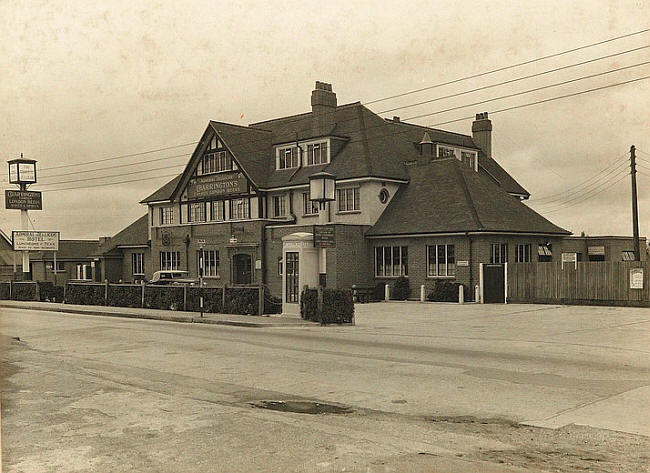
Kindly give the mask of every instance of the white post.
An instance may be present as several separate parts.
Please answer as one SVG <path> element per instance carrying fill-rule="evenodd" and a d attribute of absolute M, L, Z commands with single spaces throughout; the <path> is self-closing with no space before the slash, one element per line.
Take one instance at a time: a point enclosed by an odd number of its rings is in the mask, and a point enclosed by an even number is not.
<path fill-rule="evenodd" d="M 29 251 L 25 250 L 22 253 L 22 262 L 23 280 L 27 280 L 27 273 L 29 273 Z M 28 231 L 28 211 L 21 208 L 21 230 Z"/>
<path fill-rule="evenodd" d="M 385 284 L 385 301 L 390 301 L 390 288 L 389 284 Z"/>
<path fill-rule="evenodd" d="M 464 304 L 464 290 L 462 285 L 459 285 L 459 289 L 458 300 L 459 304 Z"/>
<path fill-rule="evenodd" d="M 475 303 L 479 303 L 480 301 L 480 289 L 478 284 L 476 284 L 474 289 L 475 289 L 474 299 Z"/>
<path fill-rule="evenodd" d="M 420 287 L 420 302 L 425 302 L 425 287 L 426 286 L 422 285 Z"/>
<path fill-rule="evenodd" d="M 319 248 L 319 258 L 318 256 L 319 264 L 319 285 L 325 286 L 326 278 L 326 248 Z M 319 204 L 318 223 L 320 225 L 324 225 L 328 223 L 329 205 L 328 201 L 321 206 Z"/>
<path fill-rule="evenodd" d="M 507 304 L 508 302 L 508 265 L 507 261 L 504 265 L 504 303 Z"/>
<path fill-rule="evenodd" d="M 479 266 L 479 303 L 484 303 L 484 282 L 483 269 L 484 263 L 480 263 Z"/>

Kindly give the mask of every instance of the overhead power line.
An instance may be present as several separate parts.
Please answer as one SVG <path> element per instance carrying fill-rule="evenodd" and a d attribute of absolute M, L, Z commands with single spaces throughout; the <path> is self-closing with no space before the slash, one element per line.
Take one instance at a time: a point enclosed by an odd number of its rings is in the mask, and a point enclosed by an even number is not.
<path fill-rule="evenodd" d="M 442 100 L 456 97 L 479 91 L 488 89 L 548 74 L 568 69 L 609 58 L 645 49 L 650 48 L 650 44 L 642 47 L 635 48 L 620 52 L 564 66 L 529 75 L 492 84 L 464 91 L 410 104 L 389 109 L 378 112 L 378 114 L 382 114 L 431 103 Z"/>
<path fill-rule="evenodd" d="M 47 186 L 65 184 L 70 183 L 83 182 L 95 180 L 107 179 L 117 177 L 146 173 L 156 171 L 182 167 L 186 164 L 178 164 L 176 165 L 159 167 L 142 170 L 110 175 L 79 179 L 68 180 L 66 181 L 61 181 L 53 183 L 46 183 L 42 185 Z"/>
<path fill-rule="evenodd" d="M 375 103 L 405 96 L 424 91 L 460 82 L 466 80 L 472 79 L 533 63 L 543 60 L 564 55 L 581 50 L 612 42 L 617 40 L 641 34 L 650 31 L 650 29 L 646 29 L 611 38 L 601 41 L 570 49 L 556 53 L 540 57 L 511 65 L 502 67 L 441 83 L 390 96 L 366 102 L 365 105 L 369 105 Z"/>
<path fill-rule="evenodd" d="M 103 187 L 120 184 L 128 183 L 145 181 L 149 181 L 155 179 L 174 177 L 179 175 L 179 173 L 174 173 L 172 174 L 158 175 L 151 177 L 134 179 L 102 184 L 97 184 L 89 186 L 81 186 L 64 188 L 56 189 L 50 189 L 42 192 L 48 193 L 67 190 L 83 189 L 99 187 Z"/>

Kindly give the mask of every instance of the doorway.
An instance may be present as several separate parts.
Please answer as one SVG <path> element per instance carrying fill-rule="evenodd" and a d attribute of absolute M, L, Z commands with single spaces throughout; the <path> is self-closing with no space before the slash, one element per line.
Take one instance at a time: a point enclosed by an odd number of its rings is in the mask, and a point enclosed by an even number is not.
<path fill-rule="evenodd" d="M 286 287 L 286 303 L 299 303 L 299 252 L 286 252 L 285 255 Z"/>
<path fill-rule="evenodd" d="M 234 255 L 232 259 L 233 263 L 233 283 L 237 285 L 246 285 L 252 283 L 252 257 L 248 254 L 242 253 Z"/>
<path fill-rule="evenodd" d="M 484 295 L 483 299 L 484 303 L 505 303 L 505 272 L 503 264 L 484 264 L 483 267 Z"/>

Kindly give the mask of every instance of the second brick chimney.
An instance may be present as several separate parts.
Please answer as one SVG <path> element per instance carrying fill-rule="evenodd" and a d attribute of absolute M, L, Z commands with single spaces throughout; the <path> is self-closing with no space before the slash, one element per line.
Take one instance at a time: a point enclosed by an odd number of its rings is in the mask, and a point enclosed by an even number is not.
<path fill-rule="evenodd" d="M 473 140 L 478 147 L 489 157 L 491 158 L 491 138 L 492 124 L 488 117 L 488 112 L 485 112 L 476 114 L 476 118 L 472 125 L 472 132 Z"/>
<path fill-rule="evenodd" d="M 315 88 L 312 92 L 311 97 L 311 102 L 313 118 L 313 136 L 320 136 L 328 134 L 332 128 L 335 122 L 335 113 L 337 105 L 337 100 L 336 95 L 332 90 L 332 85 L 324 82 L 316 81 Z"/>

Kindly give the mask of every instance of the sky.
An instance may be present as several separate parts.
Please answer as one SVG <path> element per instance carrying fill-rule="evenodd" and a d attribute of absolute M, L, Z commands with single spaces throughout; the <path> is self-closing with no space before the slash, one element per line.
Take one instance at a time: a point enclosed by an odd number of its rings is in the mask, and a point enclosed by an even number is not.
<path fill-rule="evenodd" d="M 502 109 L 650 76 L 650 48 L 451 98 L 438 98 L 649 45 L 650 31 L 575 52 L 440 87 L 432 86 L 646 29 L 650 19 L 650 7 L 645 0 L 531 1 L 281 1 L 195 1 L 113 0 L 109 2 L 8 0 L 0 2 L 0 108 L 3 118 L 0 133 L 0 152 L 5 161 L 23 156 L 38 161 L 39 183 L 31 188 L 43 191 L 43 210 L 29 212 L 35 230 L 61 231 L 61 238 L 90 238 L 113 235 L 147 211 L 139 202 L 171 178 L 166 176 L 180 172 L 210 119 L 241 124 L 310 111 L 310 95 L 316 80 L 332 83 L 339 104 L 360 101 L 377 113 L 426 101 L 439 100 L 382 114 L 410 121 L 471 135 L 471 119 L 443 123 L 488 111 L 493 124 L 493 156 L 532 196 L 528 204 L 553 222 L 577 234 L 632 235 L 629 159 L 630 145 L 637 146 L 639 162 L 638 187 L 641 235 L 650 235 L 650 80 L 641 80 L 572 97 L 496 113 Z M 632 67 L 558 86 L 449 111 L 445 110 L 626 67 Z M 0 228 L 7 233 L 21 228 L 18 210 L 0 209 Z M 116 159 L 111 158 L 176 146 L 168 150 Z M 388 100 L 374 101 L 423 88 L 429 89 Z M 8 190 L 6 171 L 0 182 Z"/>

